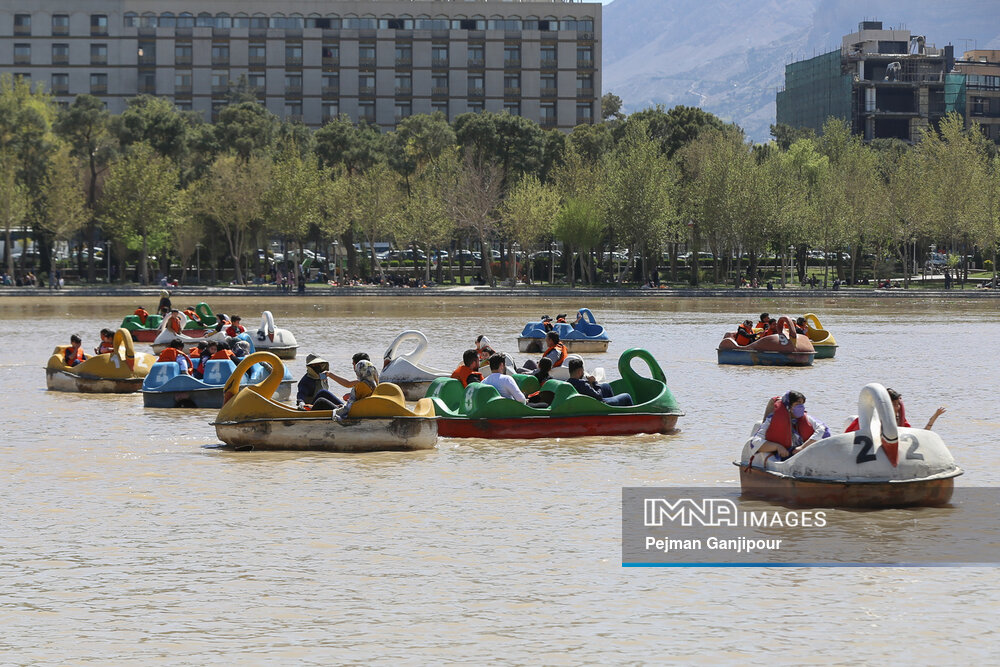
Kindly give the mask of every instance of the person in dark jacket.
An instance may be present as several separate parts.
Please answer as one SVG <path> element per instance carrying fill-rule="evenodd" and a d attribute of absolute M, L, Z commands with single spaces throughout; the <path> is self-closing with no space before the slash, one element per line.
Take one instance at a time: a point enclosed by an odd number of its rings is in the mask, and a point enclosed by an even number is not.
<path fill-rule="evenodd" d="M 592 375 L 584 376 L 583 360 L 577 358 L 573 358 L 568 361 L 570 376 L 569 381 L 581 395 L 588 396 L 611 406 L 630 406 L 634 404 L 632 398 L 628 393 L 614 394 L 610 385 L 606 383 L 598 383 Z"/>
<path fill-rule="evenodd" d="M 306 361 L 306 372 L 300 380 L 297 387 L 296 406 L 300 409 L 323 410 L 330 410 L 343 405 L 343 401 L 328 390 L 328 381 L 333 375 L 329 370 L 329 363 L 317 355 L 309 354 Z"/>

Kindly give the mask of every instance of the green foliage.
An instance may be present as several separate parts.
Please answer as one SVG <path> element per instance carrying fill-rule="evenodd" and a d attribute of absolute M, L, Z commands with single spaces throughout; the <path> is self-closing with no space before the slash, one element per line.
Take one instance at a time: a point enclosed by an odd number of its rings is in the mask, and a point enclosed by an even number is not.
<path fill-rule="evenodd" d="M 126 110 L 116 120 L 114 127 L 120 144 L 126 148 L 137 143 L 144 143 L 150 146 L 160 155 L 171 159 L 179 163 L 187 153 L 188 147 L 187 136 L 191 121 L 180 112 L 176 108 L 168 99 L 149 95 L 141 95 L 128 101 Z"/>
<path fill-rule="evenodd" d="M 273 146 L 279 125 L 278 118 L 256 101 L 226 106 L 220 111 L 218 121 L 214 126 L 215 137 L 220 150 L 234 153 L 244 160 L 248 160 L 252 156 L 265 156 Z"/>
<path fill-rule="evenodd" d="M 538 241 L 551 235 L 556 218 L 560 210 L 560 196 L 552 186 L 543 184 L 536 176 L 528 174 L 512 187 L 501 207 L 503 229 L 507 237 L 518 242 L 522 247 L 526 248 Z"/>

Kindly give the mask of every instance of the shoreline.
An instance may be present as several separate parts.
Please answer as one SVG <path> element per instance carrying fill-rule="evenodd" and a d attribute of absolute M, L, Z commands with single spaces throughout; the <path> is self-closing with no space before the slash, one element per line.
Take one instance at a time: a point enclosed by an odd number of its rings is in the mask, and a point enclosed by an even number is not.
<path fill-rule="evenodd" d="M 813 298 L 821 299 L 842 298 L 902 298 L 965 299 L 1000 298 L 1000 291 L 975 288 L 940 290 L 898 288 L 889 290 L 850 287 L 837 290 L 802 289 L 798 288 L 769 290 L 765 289 L 707 288 L 657 289 L 598 287 L 536 287 L 524 285 L 516 287 L 454 286 L 423 288 L 406 288 L 373 286 L 337 288 L 316 286 L 307 288 L 305 293 L 281 292 L 273 286 L 206 286 L 190 285 L 169 289 L 172 296 L 209 297 L 271 296 L 284 298 L 375 297 L 465 298 L 500 297 L 546 298 L 551 297 L 636 298 L 644 299 L 697 297 L 712 298 Z M 34 287 L 0 287 L 0 297 L 70 298 L 75 297 L 159 297 L 160 286 L 132 286 L 110 287 L 68 286 L 58 290 Z"/>

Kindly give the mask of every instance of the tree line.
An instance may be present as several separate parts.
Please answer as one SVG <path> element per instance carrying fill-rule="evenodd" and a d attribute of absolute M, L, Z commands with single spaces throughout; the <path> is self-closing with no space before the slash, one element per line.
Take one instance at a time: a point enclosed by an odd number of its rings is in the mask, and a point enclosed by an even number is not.
<path fill-rule="evenodd" d="M 465 280 L 466 263 L 455 256 L 457 249 L 479 248 L 477 265 L 469 269 L 490 284 L 547 264 L 561 247 L 560 271 L 571 283 L 658 280 L 663 271 L 674 281 L 684 269 L 693 284 L 755 275 L 764 258 L 803 281 L 809 249 L 822 249 L 842 278 L 897 258 L 908 268 L 931 241 L 964 254 L 975 247 L 993 257 L 1000 239 L 1000 166 L 992 144 L 951 116 L 915 144 L 858 141 L 843 122 L 831 120 L 820 137 L 785 127 L 771 128 L 776 140 L 759 146 L 747 141 L 741 129 L 695 107 L 651 108 L 624 116 L 618 97 L 605 95 L 603 122 L 564 133 L 506 113 L 461 114 L 449 123 L 442 113 L 406 117 L 391 133 L 341 116 L 317 130 L 282 121 L 237 86 L 212 124 L 196 113 L 178 111 L 167 98 L 136 96 L 119 116 L 110 115 L 99 98 L 81 94 L 65 109 L 28 83 L 6 75 L 0 79 L 0 220 L 5 232 L 4 268 L 15 274 L 12 231 L 29 230 L 39 249 L 42 273 L 50 270 L 58 243 L 73 245 L 81 278 L 94 283 L 101 267 L 93 250 L 102 237 L 122 280 L 132 262 L 142 283 L 178 264 L 181 282 L 196 252 L 211 269 L 231 271 L 237 282 L 270 269 L 257 250 L 277 238 L 300 254 L 310 243 L 322 250 L 334 243 L 343 250 L 345 274 L 384 278 L 387 268 L 374 249 L 379 241 L 424 251 L 417 267 L 429 281 L 432 270 Z M 451 259 L 431 264 L 438 250 L 449 250 Z M 699 251 L 711 251 L 711 267 L 698 262 Z"/>

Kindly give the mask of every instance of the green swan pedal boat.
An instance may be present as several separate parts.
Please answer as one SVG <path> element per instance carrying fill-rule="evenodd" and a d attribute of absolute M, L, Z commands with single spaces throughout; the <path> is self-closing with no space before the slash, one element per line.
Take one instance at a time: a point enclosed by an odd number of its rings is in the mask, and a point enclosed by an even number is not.
<path fill-rule="evenodd" d="M 431 383 L 427 393 L 438 416 L 438 434 L 443 437 L 503 439 L 522 439 L 625 435 L 644 433 L 674 433 L 678 417 L 683 415 L 667 385 L 661 368 L 649 352 L 643 349 L 633 348 L 623 353 L 618 362 L 621 378 L 610 383 L 615 393 L 627 392 L 633 397 L 634 406 L 614 407 L 580 394 L 569 382 L 550 379 L 541 387 L 542 393 L 552 398 L 548 408 L 533 408 L 510 399 L 502 398 L 494 387 L 474 382 L 464 389 L 459 381 L 451 378 L 438 378 Z M 526 396 L 540 390 L 537 379 L 529 375 L 513 375 Z M 647 364 L 651 377 L 641 377 L 631 366 L 632 359 L 639 359 Z"/>

